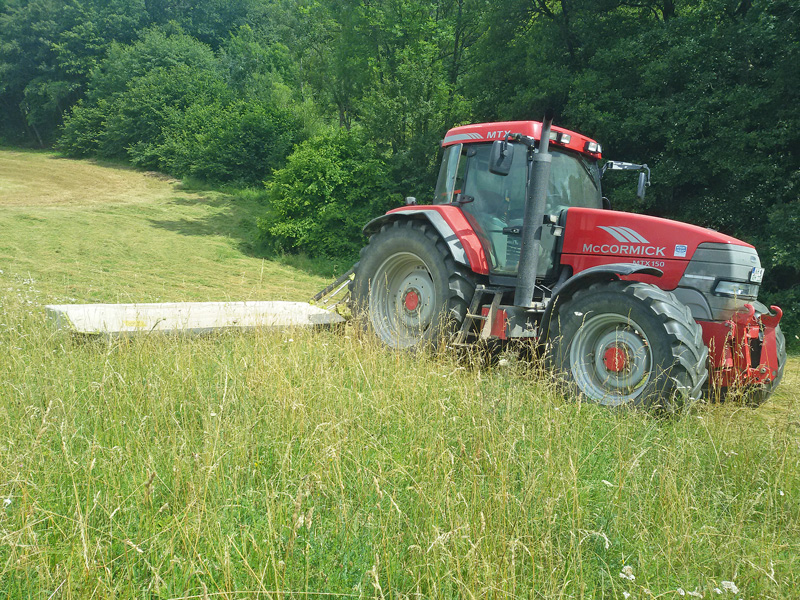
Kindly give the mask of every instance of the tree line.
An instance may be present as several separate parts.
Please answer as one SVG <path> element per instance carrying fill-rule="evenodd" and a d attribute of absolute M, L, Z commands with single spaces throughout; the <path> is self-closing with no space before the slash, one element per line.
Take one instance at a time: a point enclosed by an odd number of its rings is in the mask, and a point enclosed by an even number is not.
<path fill-rule="evenodd" d="M 800 160 L 800 4 L 795 0 L 288 0 L 0 0 L 0 142 L 56 148 L 69 155 L 125 159 L 140 167 L 216 183 L 267 187 L 269 207 L 259 225 L 267 242 L 280 249 L 340 258 L 355 257 L 362 242 L 359 229 L 369 218 L 399 203 L 403 195 L 431 198 L 441 137 L 450 126 L 469 122 L 539 118 L 548 107 L 556 111 L 556 122 L 600 140 L 606 157 L 649 163 L 654 176 L 644 204 L 636 201 L 630 179 L 609 175 L 603 183 L 614 207 L 683 220 L 723 231 L 756 245 L 768 274 L 762 289 L 766 300 L 783 306 L 790 340 L 800 333 Z"/>

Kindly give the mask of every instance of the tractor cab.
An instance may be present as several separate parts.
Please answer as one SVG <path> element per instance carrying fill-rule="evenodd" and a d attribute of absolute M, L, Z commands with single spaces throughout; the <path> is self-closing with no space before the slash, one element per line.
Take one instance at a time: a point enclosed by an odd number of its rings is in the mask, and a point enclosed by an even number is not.
<path fill-rule="evenodd" d="M 517 275 L 522 239 L 522 229 L 526 200 L 530 153 L 534 150 L 518 142 L 509 141 L 511 161 L 507 175 L 494 172 L 490 167 L 493 142 L 511 133 L 521 133 L 538 140 L 542 126 L 535 122 L 510 122 L 462 127 L 451 130 L 443 141 L 444 152 L 433 203 L 441 205 L 454 204 L 460 207 L 479 238 L 493 275 L 512 276 Z M 551 133 L 550 152 L 552 156 L 545 211 L 547 222 L 552 225 L 543 229 L 541 237 L 542 250 L 538 260 L 538 278 L 547 281 L 557 278 L 558 262 L 555 257 L 565 209 L 572 207 L 603 208 L 599 165 L 600 145 L 579 134 L 554 127 Z"/>

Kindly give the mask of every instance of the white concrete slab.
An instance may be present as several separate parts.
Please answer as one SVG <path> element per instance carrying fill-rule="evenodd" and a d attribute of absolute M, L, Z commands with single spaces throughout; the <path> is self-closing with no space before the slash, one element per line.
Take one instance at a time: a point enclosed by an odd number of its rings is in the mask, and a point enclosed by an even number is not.
<path fill-rule="evenodd" d="M 202 333 L 225 329 L 323 327 L 345 322 L 341 315 L 301 302 L 263 301 L 245 302 L 198 302 L 176 303 L 110 304 L 46 305 L 48 316 L 60 327 L 84 334 L 131 335 L 151 332 L 188 333 Z"/>

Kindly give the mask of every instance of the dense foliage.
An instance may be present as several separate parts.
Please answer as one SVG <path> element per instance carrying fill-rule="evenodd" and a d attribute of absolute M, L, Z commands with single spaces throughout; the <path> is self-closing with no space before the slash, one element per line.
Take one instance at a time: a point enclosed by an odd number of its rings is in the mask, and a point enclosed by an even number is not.
<path fill-rule="evenodd" d="M 362 245 L 360 234 L 363 225 L 376 215 L 382 214 L 398 202 L 389 191 L 389 175 L 386 163 L 379 154 L 375 145 L 369 142 L 360 131 L 341 131 L 331 135 L 318 136 L 300 144 L 289 158 L 286 167 L 277 172 L 268 185 L 272 214 L 259 224 L 279 249 L 293 251 L 314 248 L 321 254 L 332 257 L 355 256 Z"/>
<path fill-rule="evenodd" d="M 361 244 L 355 221 L 403 194 L 430 198 L 439 138 L 452 124 L 493 119 L 538 118 L 548 106 L 556 110 L 558 123 L 588 133 L 602 142 L 609 157 L 647 162 L 653 170 L 653 185 L 644 206 L 633 202 L 631 180 L 607 178 L 607 193 L 616 207 L 682 219 L 718 229 L 755 244 L 768 271 L 764 299 L 781 304 L 789 315 L 800 315 L 800 159 L 800 7 L 795 0 L 512 0 L 496 3 L 475 0 L 249 0 L 1 0 L 0 5 L 0 141 L 38 145 L 57 143 L 69 154 L 125 158 L 141 166 L 214 181 L 256 185 L 268 180 L 275 209 L 262 228 L 278 245 L 320 255 L 351 253 Z M 322 194 L 299 184 L 347 172 L 346 184 L 331 186 Z M 335 232 L 344 240 L 323 232 L 323 223 L 341 223 L 344 217 L 353 221 Z M 300 215 L 286 207 L 318 201 L 323 204 Z M 353 134 L 358 153 L 334 151 L 349 146 Z M 799 332 L 796 319 L 784 322 L 792 335 Z"/>
<path fill-rule="evenodd" d="M 101 156 L 127 158 L 139 166 L 212 181 L 257 184 L 264 180 L 276 166 L 280 166 L 303 134 L 304 124 L 297 111 L 280 98 L 282 93 L 270 76 L 271 66 L 259 74 L 256 69 L 244 70 L 241 63 L 247 59 L 247 43 L 253 34 L 249 27 L 241 31 L 228 42 L 239 53 L 233 57 L 227 47 L 218 55 L 208 46 L 178 29 L 170 32 L 157 28 L 143 31 L 141 39 L 128 46 L 112 45 L 105 60 L 92 72 L 86 95 L 67 116 L 59 143 L 61 149 L 72 155 L 97 154 Z"/>

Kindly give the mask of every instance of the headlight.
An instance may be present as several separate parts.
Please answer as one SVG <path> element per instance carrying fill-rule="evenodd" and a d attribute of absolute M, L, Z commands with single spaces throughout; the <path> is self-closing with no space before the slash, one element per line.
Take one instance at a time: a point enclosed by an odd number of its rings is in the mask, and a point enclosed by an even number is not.
<path fill-rule="evenodd" d="M 745 297 L 755 299 L 758 294 L 759 286 L 754 284 L 736 282 L 723 280 L 718 282 L 713 292 L 716 294 L 734 297 Z"/>

